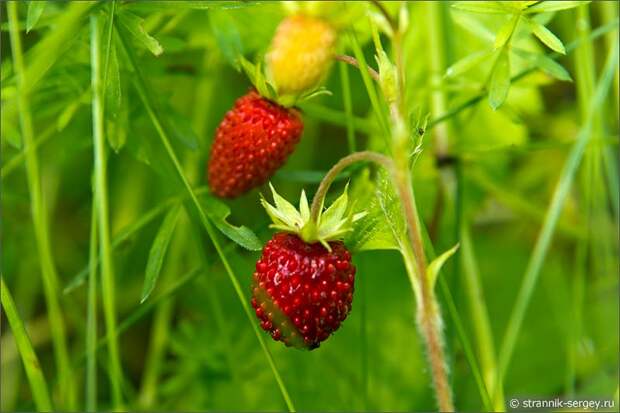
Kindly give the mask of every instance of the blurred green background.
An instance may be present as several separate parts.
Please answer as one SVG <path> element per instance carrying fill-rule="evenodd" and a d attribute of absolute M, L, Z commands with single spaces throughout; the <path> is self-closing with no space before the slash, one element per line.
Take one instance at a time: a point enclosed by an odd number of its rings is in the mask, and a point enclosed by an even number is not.
<path fill-rule="evenodd" d="M 402 41 L 406 71 L 406 98 L 415 119 L 430 118 L 413 178 L 418 207 L 437 253 L 460 242 L 461 248 L 442 273 L 451 298 L 440 288 L 450 375 L 457 409 L 475 411 L 485 408 L 475 374 L 486 375 L 484 356 L 498 353 L 558 179 L 590 109 L 594 111 L 589 143 L 555 227 L 502 385 L 506 396 L 607 398 L 618 400 L 618 65 L 605 101 L 592 104 L 595 88 L 604 76 L 604 62 L 618 45 L 618 3 L 599 1 L 544 14 L 541 22 L 566 44 L 567 54 L 558 59 L 572 80 L 560 80 L 537 68 L 512 83 L 506 103 L 493 111 L 482 94 L 495 60 L 488 58 L 457 75 L 444 76 L 448 67 L 470 54 L 488 49 L 510 15 L 464 11 L 448 2 L 384 2 L 392 17 L 407 12 L 409 23 Z M 133 410 L 285 410 L 286 406 L 268 363 L 217 255 L 188 202 L 175 229 L 154 293 L 141 305 L 140 300 L 149 252 L 170 203 L 184 194 L 138 91 L 139 77 L 120 45 L 117 49 L 119 95 L 105 90 L 106 105 L 116 105 L 114 115 L 107 116 L 109 216 L 116 290 L 116 318 L 123 329 L 119 337 L 124 407 Z M 86 280 L 91 235 L 93 144 L 89 13 L 109 17 L 110 3 L 46 2 L 37 20 L 32 5 L 19 1 L 19 27 L 30 86 L 28 93 L 52 255 L 59 279 L 56 287 L 77 397 L 74 408 L 84 409 L 88 286 L 71 284 L 79 274 Z M 151 99 L 157 107 L 192 186 L 205 186 L 205 165 L 214 131 L 225 113 L 252 85 L 231 63 L 231 53 L 240 52 L 252 60 L 266 51 L 277 24 L 290 10 L 278 2 L 127 2 L 116 2 L 115 12 L 144 19 L 142 27 L 164 50 L 158 57 L 144 34 L 128 40 Z M 264 336 L 295 408 L 307 411 L 357 410 L 412 411 L 436 408 L 422 345 L 416 332 L 414 299 L 400 255 L 395 251 L 364 251 L 354 256 L 358 274 L 353 310 L 343 326 L 315 352 L 291 350 Z M 57 410 L 73 407 L 59 395 L 60 382 L 41 274 L 42 259 L 36 245 L 17 104 L 20 95 L 4 2 L 1 6 L 2 154 L 2 274 L 28 331 Z M 298 148 L 272 181 L 281 194 L 295 202 L 302 187 L 312 194 L 326 169 L 352 150 L 347 135 L 340 62 L 335 63 L 325 85 L 332 93 L 301 105 L 306 129 Z M 35 406 L 13 336 L 3 312 L 1 346 L 1 410 L 34 410 Z M 358 70 L 347 66 L 355 124 L 355 148 L 382 149 L 378 123 Z M 376 67 L 369 22 L 381 22 L 377 8 L 366 2 L 347 2 L 341 24 L 341 53 L 353 55 L 344 33 L 355 32 L 369 64 Z M 269 239 L 268 218 L 258 203 L 260 188 L 226 204 L 231 208 L 230 223 L 250 227 L 263 242 Z M 246 297 L 258 252 L 247 251 L 217 233 Z M 113 409 L 106 346 L 97 352 L 98 409 Z M 512 44 L 537 56 L 552 53 L 521 24 Z M 486 306 L 494 350 L 487 346 L 474 310 Z M 447 135 L 449 162 L 437 162 L 439 134 Z M 516 57 L 510 61 L 513 77 L 532 66 L 530 61 Z M 99 299 L 97 337 L 105 339 L 104 317 Z M 472 294 L 471 279 L 478 280 L 483 295 Z M 444 108 L 437 114 L 436 98 L 442 98 Z M 383 45 L 390 51 L 390 37 L 382 35 Z M 451 116 L 436 124 L 445 111 Z M 27 20 L 36 24 L 26 33 Z M 447 181 L 455 187 L 442 190 Z"/>

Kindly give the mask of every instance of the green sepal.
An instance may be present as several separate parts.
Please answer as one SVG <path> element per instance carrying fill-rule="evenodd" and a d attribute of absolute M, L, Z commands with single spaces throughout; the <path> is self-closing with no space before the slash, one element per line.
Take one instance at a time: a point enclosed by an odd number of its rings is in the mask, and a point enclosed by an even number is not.
<path fill-rule="evenodd" d="M 365 216 L 366 212 L 353 213 L 353 205 L 349 202 L 348 193 L 348 183 L 341 195 L 324 211 L 322 204 L 317 219 L 313 220 L 305 191 L 300 194 L 299 210 L 277 193 L 270 183 L 274 205 L 270 204 L 265 198 L 261 196 L 261 203 L 274 223 L 269 227 L 285 232 L 296 234 L 307 243 L 319 242 L 330 250 L 329 241 L 340 240 L 348 233 L 353 230 L 353 223 Z"/>
<path fill-rule="evenodd" d="M 322 86 L 305 92 L 301 94 L 278 94 L 274 85 L 270 82 L 262 64 L 263 59 L 260 55 L 256 63 L 249 62 L 244 56 L 239 56 L 239 65 L 261 96 L 284 107 L 292 107 L 300 103 L 322 95 L 332 95 L 332 92 Z"/>

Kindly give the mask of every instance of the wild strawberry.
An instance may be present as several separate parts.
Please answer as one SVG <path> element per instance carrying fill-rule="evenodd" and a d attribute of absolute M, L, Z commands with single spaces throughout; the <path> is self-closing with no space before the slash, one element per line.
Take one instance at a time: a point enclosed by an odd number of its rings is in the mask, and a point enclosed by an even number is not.
<path fill-rule="evenodd" d="M 319 18 L 301 15 L 293 15 L 283 20 L 279 25 L 266 56 L 267 64 L 267 71 L 279 94 L 286 95 L 299 95 L 318 86 L 328 70 L 332 60 L 336 38 L 336 32 L 330 24 Z"/>
<path fill-rule="evenodd" d="M 307 199 L 302 191 L 299 212 L 289 203 L 277 194 L 272 186 L 275 207 L 262 200 L 263 204 L 274 222 L 272 226 L 282 231 L 275 234 L 264 247 L 261 258 L 257 261 L 252 286 L 252 303 L 262 328 L 270 333 L 273 339 L 294 347 L 312 349 L 316 348 L 333 333 L 348 316 L 352 306 L 356 268 L 351 262 L 351 254 L 339 239 L 351 229 L 351 223 L 363 214 L 352 215 L 348 212 L 346 191 L 332 206 L 314 220 L 310 216 Z"/>
<path fill-rule="evenodd" d="M 217 129 L 208 165 L 208 180 L 212 192 L 221 197 L 234 198 L 266 182 L 285 162 L 300 139 L 303 129 L 303 123 L 299 113 L 295 109 L 283 107 L 264 98 L 253 90 L 236 101 L 234 107 L 227 113 Z"/>

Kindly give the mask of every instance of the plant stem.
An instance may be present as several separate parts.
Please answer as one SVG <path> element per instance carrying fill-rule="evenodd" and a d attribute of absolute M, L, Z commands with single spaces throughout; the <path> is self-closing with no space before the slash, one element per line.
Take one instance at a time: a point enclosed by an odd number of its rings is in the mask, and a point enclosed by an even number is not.
<path fill-rule="evenodd" d="M 38 411 L 53 411 L 52 405 L 46 381 L 40 366 L 39 361 L 23 323 L 20 317 L 11 294 L 4 282 L 4 278 L 0 276 L 0 300 L 6 316 L 13 332 L 13 335 L 27 375 L 35 404 Z"/>
<path fill-rule="evenodd" d="M 398 31 L 398 25 L 396 22 L 381 3 L 377 0 L 370 0 L 370 1 L 380 12 L 384 17 L 394 32 Z"/>
<path fill-rule="evenodd" d="M 24 145 L 27 179 L 31 202 L 31 210 L 36 244 L 40 262 L 49 321 L 53 336 L 55 360 L 58 370 L 60 391 L 62 399 L 62 407 L 71 410 L 76 409 L 76 397 L 66 338 L 66 330 L 58 295 L 58 277 L 51 249 L 47 213 L 42 191 L 39 163 L 36 150 L 31 150 L 35 143 L 32 117 L 29 102 L 28 95 L 31 78 L 27 77 L 18 25 L 17 2 L 7 2 L 7 7 L 14 68 L 17 79 L 19 116 Z"/>
<path fill-rule="evenodd" d="M 385 168 L 390 174 L 400 197 L 405 218 L 408 228 L 409 243 L 412 249 L 410 257 L 406 262 L 413 262 L 413 266 L 408 266 L 414 290 L 418 299 L 418 319 L 420 330 L 425 341 L 431 366 L 433 381 L 436 390 L 440 411 L 453 411 L 452 397 L 447 377 L 445 358 L 441 336 L 441 317 L 435 294 L 426 277 L 426 258 L 424 253 L 417 211 L 414 198 L 409 170 L 407 152 L 400 151 L 401 156 L 397 158 L 396 163 L 390 157 L 371 151 L 363 151 L 351 154 L 339 160 L 327 173 L 321 182 L 312 202 L 310 214 L 312 220 L 316 221 L 328 189 L 333 181 L 343 169 L 352 164 L 361 161 L 373 162 Z"/>
<path fill-rule="evenodd" d="M 436 396 L 439 408 L 441 412 L 454 411 L 451 389 L 449 384 L 442 332 L 443 323 L 433 284 L 428 281 L 426 270 L 426 260 L 420 226 L 420 220 L 415 201 L 410 164 L 410 133 L 406 119 L 404 97 L 404 90 L 402 58 L 398 58 L 397 63 L 397 80 L 396 84 L 400 89 L 398 101 L 390 103 L 390 108 L 392 132 L 392 153 L 394 157 L 395 169 L 392 175 L 392 180 L 398 192 L 407 227 L 409 242 L 415 261 L 414 266 L 407 266 L 408 270 L 414 272 L 411 277 L 417 276 L 417 285 L 418 294 L 417 307 L 417 320 L 419 329 L 425 344 Z M 402 42 L 394 42 L 396 56 L 402 56 Z M 400 33 L 395 31 L 394 37 L 400 40 Z M 413 282 L 414 293 L 417 287 Z"/>
<path fill-rule="evenodd" d="M 433 287 L 428 281 L 426 271 L 426 261 L 420 229 L 420 222 L 415 202 L 410 171 L 410 132 L 405 117 L 403 81 L 402 50 L 396 50 L 397 62 L 396 78 L 393 86 L 399 91 L 395 100 L 388 102 L 391 122 L 387 121 L 383 107 L 378 104 L 376 91 L 365 69 L 367 66 L 359 44 L 354 34 L 350 34 L 350 38 L 354 53 L 360 63 L 361 73 L 372 105 L 378 116 L 386 136 L 391 136 L 386 149 L 393 155 L 393 160 L 382 155 L 380 159 L 389 171 L 392 182 L 400 198 L 402 211 L 407 225 L 408 245 L 403 245 L 401 250 L 416 299 L 418 308 L 417 315 L 418 327 L 426 348 L 439 409 L 443 411 L 453 411 L 454 409 L 445 360 L 441 328 L 442 320 Z M 311 216 L 315 218 L 330 181 L 336 174 L 334 170 L 342 163 L 346 165 L 351 163 L 346 159 L 355 155 L 350 155 L 334 166 L 321 184 L 313 202 Z M 378 55 L 381 51 L 381 43 L 374 27 L 373 37 Z M 393 24 L 395 40 L 401 38 L 397 25 Z M 399 39 L 393 45 L 398 49 L 403 47 Z M 383 157 L 390 161 L 382 161 Z"/>
<path fill-rule="evenodd" d="M 382 166 L 391 172 L 393 169 L 393 163 L 391 159 L 384 155 L 370 151 L 364 151 L 360 152 L 356 152 L 342 158 L 328 171 L 321 182 L 313 199 L 310 212 L 311 220 L 316 222 L 321 211 L 326 194 L 331 184 L 341 171 L 352 164 L 361 161 L 367 161 L 376 163 Z"/>
<path fill-rule="evenodd" d="M 95 168 L 95 192 L 94 196 L 97 201 L 98 219 L 99 245 L 101 260 L 102 292 L 106 332 L 108 341 L 110 373 L 113 407 L 116 411 L 122 407 L 122 395 L 121 391 L 122 377 L 122 371 L 116 329 L 115 290 L 114 268 L 111 255 L 107 183 L 107 163 L 105 149 L 103 121 L 103 103 L 101 79 L 102 70 L 100 44 L 100 26 L 99 17 L 95 14 L 90 17 L 91 39 L 91 69 L 93 133 Z"/>
<path fill-rule="evenodd" d="M 93 412 L 97 410 L 97 378 L 96 361 L 97 325 L 97 251 L 98 247 L 97 242 L 98 237 L 97 224 L 98 215 L 97 210 L 97 201 L 93 197 L 92 207 L 90 244 L 89 253 L 89 266 L 87 318 L 86 329 L 86 350 L 88 354 L 86 366 L 86 386 L 85 407 L 86 411 Z"/>
<path fill-rule="evenodd" d="M 428 281 L 426 273 L 426 261 L 420 231 L 419 219 L 413 192 L 407 152 L 395 150 L 396 162 L 396 169 L 392 177 L 400 198 L 408 230 L 409 240 L 416 266 L 408 269 L 414 271 L 413 276 L 417 276 L 418 287 L 419 291 L 417 303 L 418 307 L 417 316 L 418 325 L 427 350 L 434 387 L 440 411 L 445 412 L 454 411 L 451 392 L 449 384 L 441 331 L 442 325 L 442 319 L 433 287 Z"/>
<path fill-rule="evenodd" d="M 339 61 L 350 65 L 359 69 L 360 65 L 356 58 L 346 55 L 336 55 L 334 58 Z M 367 70 L 369 75 L 377 82 L 379 82 L 380 78 L 379 77 L 379 73 L 371 67 L 367 66 Z"/>

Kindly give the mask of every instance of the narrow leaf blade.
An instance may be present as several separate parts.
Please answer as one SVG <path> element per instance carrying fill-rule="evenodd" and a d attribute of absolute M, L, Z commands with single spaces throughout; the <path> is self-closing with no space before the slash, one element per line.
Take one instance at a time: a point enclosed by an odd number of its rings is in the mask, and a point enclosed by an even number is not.
<path fill-rule="evenodd" d="M 155 238 L 150 250 L 145 273 L 145 280 L 143 286 L 140 303 L 143 303 L 149 296 L 153 290 L 160 274 L 166 252 L 178 220 L 180 210 L 180 206 L 176 205 L 168 212 L 161 225 Z"/>
<path fill-rule="evenodd" d="M 243 47 L 240 34 L 234 20 L 228 12 L 221 10 L 211 10 L 209 13 L 209 22 L 218 45 L 227 62 L 237 69 L 239 69 L 240 60 L 239 56 L 243 55 Z"/>
<path fill-rule="evenodd" d="M 118 14 L 119 20 L 122 23 L 132 36 L 134 40 L 144 46 L 156 56 L 163 54 L 163 48 L 157 39 L 147 33 L 143 26 L 144 20 L 140 16 L 124 11 Z"/>
<path fill-rule="evenodd" d="M 451 6 L 455 9 L 469 12 L 489 14 L 504 14 L 509 13 L 509 10 L 497 2 L 493 1 L 457 1 Z"/>
<path fill-rule="evenodd" d="M 35 27 L 41 16 L 44 10 L 46 5 L 46 1 L 30 1 L 28 4 L 26 24 L 26 32 L 29 33 Z"/>
<path fill-rule="evenodd" d="M 477 66 L 487 57 L 492 53 L 492 50 L 484 50 L 477 52 L 473 53 L 461 59 L 449 67 L 446 72 L 446 77 L 455 77 L 467 72 L 468 71 Z"/>
<path fill-rule="evenodd" d="M 455 246 L 441 254 L 441 255 L 437 257 L 428 265 L 427 270 L 427 278 L 431 287 L 431 288 L 435 285 L 437 277 L 442 267 L 445 263 L 457 250 L 459 248 L 459 244 L 456 244 Z"/>
<path fill-rule="evenodd" d="M 231 212 L 228 206 L 221 201 L 211 196 L 205 196 L 201 198 L 201 204 L 206 214 L 218 230 L 227 237 L 234 242 L 246 249 L 256 251 L 262 249 L 262 244 L 254 232 L 246 226 L 235 226 L 231 224 L 226 220 Z"/>
<path fill-rule="evenodd" d="M 566 51 L 564 45 L 560 39 L 552 32 L 543 25 L 539 23 L 534 20 L 528 19 L 528 23 L 532 29 L 535 36 L 548 47 L 553 50 L 557 52 L 562 54 L 566 54 Z"/>
<path fill-rule="evenodd" d="M 496 110 L 502 105 L 507 98 L 510 86 L 510 63 L 508 51 L 504 48 L 499 54 L 492 73 L 489 88 L 488 100 L 492 109 Z"/>

